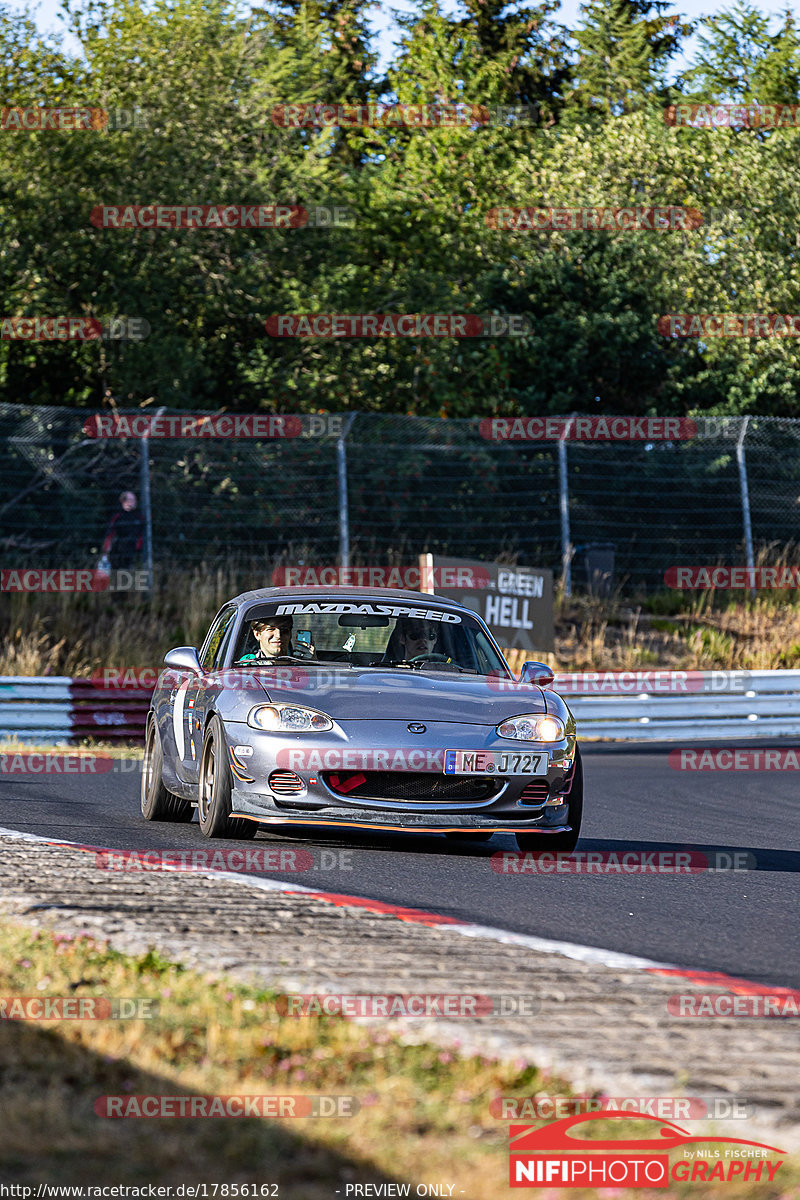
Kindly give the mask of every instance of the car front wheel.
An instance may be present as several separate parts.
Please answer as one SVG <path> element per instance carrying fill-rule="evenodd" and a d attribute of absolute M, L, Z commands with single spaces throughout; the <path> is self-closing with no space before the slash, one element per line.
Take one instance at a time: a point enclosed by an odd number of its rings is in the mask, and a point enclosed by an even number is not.
<path fill-rule="evenodd" d="M 145 747 L 140 790 L 140 803 L 142 815 L 149 821 L 188 822 L 192 820 L 193 810 L 191 802 L 173 794 L 165 787 L 162 776 L 163 760 L 163 752 L 155 718 L 152 712 L 148 717 L 145 739 Z"/>
<path fill-rule="evenodd" d="M 219 717 L 215 716 L 210 720 L 203 744 L 199 779 L 198 810 L 201 831 L 206 838 L 231 838 L 249 839 L 255 836 L 258 828 L 257 823 L 241 818 L 230 817 L 232 787 L 231 774 L 227 759 L 227 746 L 222 723 Z"/>
<path fill-rule="evenodd" d="M 527 852 L 541 852 L 547 850 L 559 853 L 570 853 L 575 850 L 579 839 L 583 806 L 583 770 L 580 750 L 576 746 L 576 759 L 572 784 L 568 797 L 568 810 L 567 821 L 571 827 L 570 832 L 550 835 L 542 833 L 517 833 L 515 837 L 519 850 Z"/>

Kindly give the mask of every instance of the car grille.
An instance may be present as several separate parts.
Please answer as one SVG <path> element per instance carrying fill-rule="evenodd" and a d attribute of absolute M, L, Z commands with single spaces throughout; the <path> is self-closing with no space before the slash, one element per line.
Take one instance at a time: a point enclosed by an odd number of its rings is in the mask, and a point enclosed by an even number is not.
<path fill-rule="evenodd" d="M 541 804 L 546 802 L 549 795 L 549 783 L 545 780 L 538 780 L 527 785 L 521 793 L 519 797 L 519 802 L 531 804 Z"/>
<path fill-rule="evenodd" d="M 302 780 L 294 772 L 288 771 L 275 771 L 269 777 L 268 783 L 272 790 L 277 794 L 283 796 L 294 796 L 300 794 L 305 790 L 305 786 Z"/>
<path fill-rule="evenodd" d="M 470 801 L 479 802 L 495 795 L 507 781 L 481 777 L 465 776 L 445 776 L 430 772 L 425 773 L 364 771 L 356 773 L 325 773 L 322 778 L 331 791 L 352 799 L 362 799 L 446 802 Z"/>

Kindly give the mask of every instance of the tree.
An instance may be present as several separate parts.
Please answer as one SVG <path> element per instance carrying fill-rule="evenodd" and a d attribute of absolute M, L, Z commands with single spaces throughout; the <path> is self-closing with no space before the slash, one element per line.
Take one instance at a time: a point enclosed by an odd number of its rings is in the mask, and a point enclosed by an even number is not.
<path fill-rule="evenodd" d="M 571 99 L 579 108 L 614 116 L 638 110 L 650 99 L 664 94 L 664 72 L 669 61 L 679 50 L 681 37 L 691 32 L 692 26 L 679 23 L 674 16 L 666 16 L 664 12 L 672 6 L 666 0 L 590 0 L 581 6 L 582 23 L 574 34 L 579 56 L 574 69 L 574 88 Z"/>
<path fill-rule="evenodd" d="M 730 101 L 748 104 L 791 104 L 800 101 L 800 39 L 794 14 L 787 8 L 780 29 L 771 33 L 772 19 L 746 0 L 737 0 L 732 9 L 707 20 L 710 33 L 700 37 L 696 59 L 682 78 L 694 94 L 713 101 Z"/>

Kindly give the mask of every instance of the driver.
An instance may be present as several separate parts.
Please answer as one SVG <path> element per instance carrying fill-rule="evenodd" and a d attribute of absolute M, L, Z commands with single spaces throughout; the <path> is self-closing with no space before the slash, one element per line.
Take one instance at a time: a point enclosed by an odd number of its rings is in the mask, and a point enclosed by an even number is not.
<path fill-rule="evenodd" d="M 283 656 L 291 655 L 296 656 L 298 652 L 292 646 L 291 640 L 293 628 L 293 619 L 289 614 L 271 617 L 257 618 L 251 622 L 251 628 L 260 649 L 256 652 L 243 655 L 238 661 L 239 663 L 248 662 L 257 665 L 262 665 Z M 314 657 L 313 646 L 302 646 L 302 657 Z"/>
<path fill-rule="evenodd" d="M 438 637 L 438 630 L 435 623 L 415 618 L 401 617 L 397 620 L 396 628 L 398 652 L 398 658 L 403 661 L 409 661 L 420 656 L 433 654 Z"/>

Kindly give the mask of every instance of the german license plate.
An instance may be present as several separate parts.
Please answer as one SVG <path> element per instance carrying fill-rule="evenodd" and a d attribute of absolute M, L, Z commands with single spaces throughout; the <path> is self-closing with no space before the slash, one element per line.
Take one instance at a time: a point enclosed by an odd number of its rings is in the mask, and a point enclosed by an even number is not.
<path fill-rule="evenodd" d="M 445 750 L 443 771 L 447 774 L 541 775 L 546 774 L 548 767 L 548 751 L 530 751 L 529 752 Z"/>

